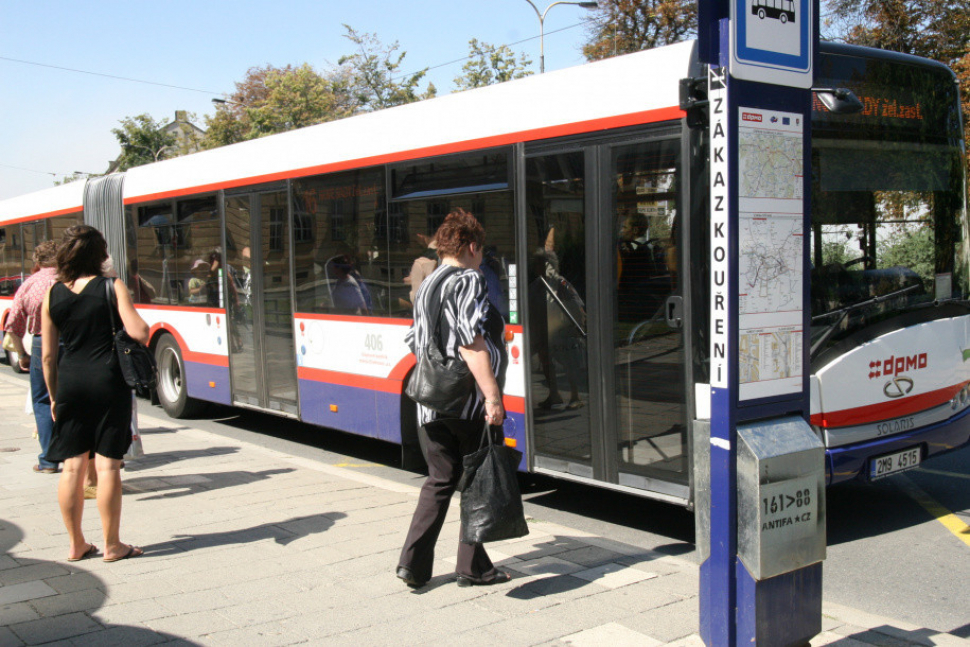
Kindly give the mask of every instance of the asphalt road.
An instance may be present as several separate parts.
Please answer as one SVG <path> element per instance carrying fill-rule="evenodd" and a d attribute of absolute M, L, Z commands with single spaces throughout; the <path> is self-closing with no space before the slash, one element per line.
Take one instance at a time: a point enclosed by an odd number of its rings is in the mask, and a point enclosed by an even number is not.
<path fill-rule="evenodd" d="M 827 490 L 828 552 L 824 567 L 824 596 L 825 600 L 970 639 L 970 447 L 927 462 L 918 469 L 868 485 L 845 485 Z M 530 474 L 523 479 L 527 514 L 581 530 L 689 558 L 694 550 L 693 514 L 683 508 L 623 494 Z M 398 468 L 400 453 L 396 445 L 327 430 L 257 412 L 214 407 L 207 417 L 186 421 L 189 425 L 232 438 L 378 475 L 399 482 L 420 485 L 424 475 Z M 141 400 L 141 412 L 164 418 L 164 411 Z"/>

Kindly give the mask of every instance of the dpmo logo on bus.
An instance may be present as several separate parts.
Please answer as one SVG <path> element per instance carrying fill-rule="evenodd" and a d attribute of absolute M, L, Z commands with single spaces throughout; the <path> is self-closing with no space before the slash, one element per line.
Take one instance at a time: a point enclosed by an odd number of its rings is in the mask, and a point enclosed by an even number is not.
<path fill-rule="evenodd" d="M 891 356 L 886 359 L 873 361 L 869 363 L 869 379 L 873 379 L 885 376 L 897 376 L 903 373 L 927 368 L 928 362 L 927 353 L 922 353 L 899 357 Z"/>

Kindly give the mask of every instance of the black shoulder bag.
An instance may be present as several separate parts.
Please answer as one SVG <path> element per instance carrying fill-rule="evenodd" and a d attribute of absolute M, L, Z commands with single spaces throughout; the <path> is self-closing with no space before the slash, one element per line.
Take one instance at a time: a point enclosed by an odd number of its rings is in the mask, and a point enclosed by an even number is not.
<path fill-rule="evenodd" d="M 124 329 L 123 324 L 117 331 L 115 322 L 116 312 L 116 303 L 113 280 L 109 279 L 105 282 L 112 333 L 113 346 L 126 384 L 132 388 L 147 390 L 154 389 L 157 385 L 157 368 L 155 360 L 151 352 L 148 348 L 132 338 Z"/>
<path fill-rule="evenodd" d="M 440 328 L 441 306 L 446 296 L 437 297 L 433 292 L 428 295 L 432 308 L 431 317 L 429 323 L 434 326 L 429 341 L 420 354 L 415 368 L 405 389 L 405 394 L 414 401 L 435 411 L 445 417 L 459 418 L 468 398 L 475 386 L 474 378 L 465 362 L 458 358 L 450 358 L 442 350 L 440 340 Z M 444 290 L 446 281 L 455 272 L 442 272 L 442 276 L 434 287 L 435 291 Z"/>

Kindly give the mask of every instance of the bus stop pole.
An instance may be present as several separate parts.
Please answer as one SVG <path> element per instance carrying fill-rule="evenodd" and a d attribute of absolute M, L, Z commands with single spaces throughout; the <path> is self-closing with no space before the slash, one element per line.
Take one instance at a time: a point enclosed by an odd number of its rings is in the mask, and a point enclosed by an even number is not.
<path fill-rule="evenodd" d="M 821 630 L 821 564 L 825 554 L 825 504 L 824 446 L 807 422 L 810 414 L 809 393 L 810 256 L 811 130 L 811 90 L 818 33 L 818 0 L 772 0 L 772 11 L 759 10 L 759 0 L 699 0 L 698 57 L 709 65 L 707 82 L 710 225 L 710 425 L 695 429 L 695 504 L 700 565 L 700 634 L 706 645 L 803 645 Z M 752 269 L 768 256 L 785 262 L 769 279 Z"/>

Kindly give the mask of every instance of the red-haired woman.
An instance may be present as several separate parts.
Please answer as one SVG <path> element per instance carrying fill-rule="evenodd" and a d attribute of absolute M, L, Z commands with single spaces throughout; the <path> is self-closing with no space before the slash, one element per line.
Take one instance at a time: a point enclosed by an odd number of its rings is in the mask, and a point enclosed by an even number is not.
<path fill-rule="evenodd" d="M 459 419 L 444 418 L 434 411 L 418 404 L 419 439 L 430 473 L 421 490 L 418 503 L 400 558 L 396 575 L 411 587 L 421 587 L 431 579 L 435 544 L 445 519 L 461 470 L 462 458 L 479 447 L 486 421 L 494 434 L 500 434 L 505 415 L 501 388 L 508 361 L 504 341 L 504 320 L 488 300 L 485 280 L 479 268 L 482 263 L 485 231 L 473 215 L 459 208 L 448 215 L 434 237 L 441 262 L 437 269 L 421 283 L 414 302 L 414 322 L 406 340 L 413 352 L 421 353 L 433 335 L 435 326 L 440 325 L 439 338 L 446 356 L 463 359 L 474 377 L 477 387 L 470 392 Z M 456 568 L 458 586 L 489 585 L 510 581 L 510 575 L 494 567 L 482 544 L 459 543 Z M 431 321 L 429 313 L 440 309 L 439 321 Z"/>

